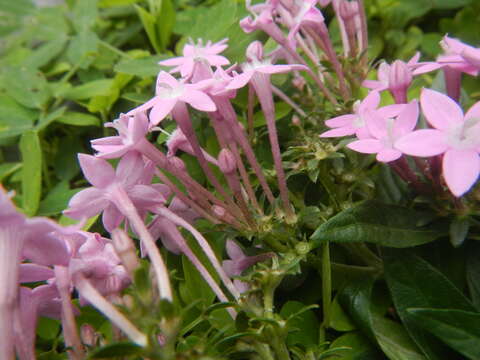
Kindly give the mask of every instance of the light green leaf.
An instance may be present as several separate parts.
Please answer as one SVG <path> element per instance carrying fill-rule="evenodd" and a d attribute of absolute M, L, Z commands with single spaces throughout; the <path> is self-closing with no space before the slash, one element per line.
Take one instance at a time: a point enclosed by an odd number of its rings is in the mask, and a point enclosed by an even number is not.
<path fill-rule="evenodd" d="M 101 79 L 88 82 L 84 84 L 71 88 L 67 92 L 63 94 L 64 97 L 72 100 L 83 100 L 91 98 L 95 96 L 101 95 L 105 95 L 109 94 L 113 81 L 112 79 Z"/>
<path fill-rule="evenodd" d="M 136 59 L 131 59 L 123 60 L 116 64 L 114 68 L 114 71 L 137 76 L 142 77 L 152 77 L 157 76 L 162 68 L 158 63 L 158 62 L 167 58 L 167 55 L 156 55 L 154 56 L 150 56 L 146 58 Z"/>
<path fill-rule="evenodd" d="M 378 351 L 371 345 L 367 338 L 366 338 L 359 332 L 352 332 L 341 336 L 335 339 L 330 346 L 331 350 L 338 348 L 343 350 L 337 352 L 339 356 L 341 360 L 367 360 L 378 359 L 379 357 Z"/>
<path fill-rule="evenodd" d="M 0 184 L 6 178 L 18 170 L 21 169 L 22 164 L 19 162 L 6 162 L 8 163 L 4 163 L 0 164 Z"/>
<path fill-rule="evenodd" d="M 0 94 L 0 138 L 4 138 L 19 135 L 25 131 L 32 128 L 35 121 L 39 115 L 37 111 L 26 108 L 19 104 L 11 97 L 5 94 Z"/>
<path fill-rule="evenodd" d="M 64 48 L 67 41 L 67 37 L 63 34 L 59 34 L 57 38 L 49 41 L 42 45 L 37 49 L 24 61 L 23 65 L 27 67 L 39 68 L 47 64 L 61 53 Z"/>
<path fill-rule="evenodd" d="M 57 122 L 69 125 L 80 126 L 100 126 L 100 120 L 95 116 L 90 114 L 72 111 L 67 111 L 65 114 L 57 119 Z"/>
<path fill-rule="evenodd" d="M 23 163 L 22 172 L 22 194 L 23 208 L 26 214 L 30 216 L 35 215 L 39 206 L 41 196 L 42 184 L 42 151 L 37 131 L 29 130 L 22 135 L 20 142 L 20 149 L 22 156 Z"/>
<path fill-rule="evenodd" d="M 99 7 L 102 8 L 119 7 L 131 5 L 137 3 L 141 1 L 142 0 L 100 0 L 98 4 Z"/>
<path fill-rule="evenodd" d="M 97 0 L 82 0 L 80 1 L 76 1 L 73 10 L 73 17 L 72 15 L 73 24 L 78 34 L 88 30 L 92 28 L 97 18 L 98 14 L 97 4 Z"/>
<path fill-rule="evenodd" d="M 87 68 L 93 60 L 93 56 L 97 51 L 98 44 L 99 40 L 97 34 L 92 31 L 88 30 L 78 34 L 73 37 L 68 46 L 66 54 L 69 61 L 73 64 L 78 65 L 82 68 Z"/>
<path fill-rule="evenodd" d="M 50 97 L 50 93 L 47 81 L 41 72 L 29 67 L 21 66 L 23 67 L 12 67 L 5 69 L 5 87 L 8 94 L 21 104 L 27 107 L 41 109 Z"/>
<path fill-rule="evenodd" d="M 171 34 L 175 23 L 175 15 L 176 17 L 175 9 L 173 5 L 171 0 L 162 0 L 161 3 L 160 16 L 157 25 L 158 31 L 158 35 L 162 49 L 166 49 L 170 41 Z"/>
<path fill-rule="evenodd" d="M 335 297 L 331 305 L 330 319 L 329 323 L 330 327 L 338 331 L 344 332 L 349 331 L 356 329 L 355 324 L 351 320 L 348 315 L 341 306 L 338 301 L 338 297 Z"/>
<path fill-rule="evenodd" d="M 157 36 L 156 27 L 156 21 L 155 17 L 142 7 L 135 4 L 134 6 L 143 25 L 145 31 L 151 44 L 157 53 L 160 53 L 162 49 Z"/>
<path fill-rule="evenodd" d="M 67 107 L 66 106 L 62 106 L 54 111 L 45 115 L 41 115 L 41 116 L 37 125 L 35 128 L 38 131 L 40 131 L 46 127 L 52 122 L 56 120 L 59 117 L 63 115 Z"/>

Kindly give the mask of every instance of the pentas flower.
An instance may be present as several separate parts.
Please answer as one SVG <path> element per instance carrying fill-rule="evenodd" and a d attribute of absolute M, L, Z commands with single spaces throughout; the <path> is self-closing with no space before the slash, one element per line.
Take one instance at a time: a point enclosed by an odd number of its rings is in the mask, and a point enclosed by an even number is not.
<path fill-rule="evenodd" d="M 182 129 L 176 128 L 172 133 L 166 143 L 168 150 L 167 156 L 174 156 L 179 149 L 195 157 L 195 153 L 191 145 L 186 137 L 181 130 Z M 206 160 L 215 165 L 218 166 L 217 160 L 203 149 L 202 148 L 202 152 Z"/>
<path fill-rule="evenodd" d="M 144 139 L 149 130 L 149 123 L 148 118 L 144 112 L 136 112 L 133 116 L 131 115 L 121 114 L 119 118 L 110 123 L 106 123 L 104 127 L 111 127 L 116 129 L 119 135 L 96 139 L 91 141 L 92 148 L 97 151 L 96 156 L 108 159 L 118 158 L 130 151 L 135 150 L 137 145 Z"/>
<path fill-rule="evenodd" d="M 79 162 L 85 177 L 94 186 L 83 190 L 73 196 L 69 203 L 69 208 L 63 212 L 64 214 L 75 219 L 79 219 L 87 217 L 91 217 L 103 211 L 102 220 L 106 230 L 110 232 L 121 224 L 124 218 L 124 214 L 119 210 L 115 202 L 117 194 L 116 187 L 120 186 L 128 195 L 137 207 L 141 209 L 146 209 L 149 207 L 165 201 L 163 195 L 152 187 L 144 184 L 143 179 L 145 166 L 144 162 L 139 154 L 130 152 L 121 159 L 115 171 L 111 165 L 105 160 L 84 154 L 78 154 Z"/>
<path fill-rule="evenodd" d="M 373 138 L 367 139 L 363 139 L 355 141 L 347 145 L 348 148 L 358 152 L 370 154 L 377 154 L 376 159 L 381 162 L 390 162 L 398 159 L 402 156 L 402 152 L 395 148 L 396 141 L 405 135 L 413 131 L 417 123 L 419 113 L 418 106 L 418 102 L 415 100 L 405 106 L 403 110 L 396 119 L 383 117 L 378 113 L 371 111 L 367 111 L 367 127 Z"/>
<path fill-rule="evenodd" d="M 216 43 L 209 41 L 204 45 L 201 38 L 197 44 L 185 44 L 183 51 L 183 56 L 161 61 L 158 64 L 165 66 L 176 66 L 169 72 L 172 73 L 180 72 L 181 76 L 185 78 L 190 78 L 194 72 L 196 64 L 204 64 L 208 66 L 216 66 L 218 67 L 226 65 L 230 63 L 226 57 L 218 55 L 220 53 L 224 51 L 229 45 L 226 45 L 227 39 L 224 39 Z"/>
<path fill-rule="evenodd" d="M 469 47 L 465 48 L 461 51 L 461 56 L 473 66 L 477 68 L 477 70 L 480 70 L 480 48 L 476 48 Z"/>
<path fill-rule="evenodd" d="M 443 154 L 443 176 L 448 187 L 455 196 L 459 197 L 466 193 L 476 181 L 480 172 L 480 101 L 473 105 L 465 115 L 459 105 L 446 95 L 430 89 L 423 89 L 421 95 L 420 102 L 424 116 L 433 129 L 424 129 L 418 130 L 404 136 L 395 143 L 395 147 L 406 154 L 415 156 L 428 157 Z"/>
<path fill-rule="evenodd" d="M 320 134 L 320 137 L 339 137 L 351 135 L 356 135 L 358 139 L 364 139 L 372 137 L 366 125 L 366 121 L 367 113 L 373 113 L 377 112 L 380 117 L 394 117 L 398 115 L 403 108 L 403 105 L 389 105 L 378 109 L 381 100 L 378 91 L 372 91 L 361 101 L 355 102 L 353 106 L 354 113 L 343 115 L 327 120 L 324 124 L 333 129 Z"/>
<path fill-rule="evenodd" d="M 210 112 L 216 110 L 216 106 L 207 94 L 201 91 L 208 83 L 187 84 L 177 80 L 167 72 L 161 71 L 157 78 L 156 87 L 156 93 L 155 97 L 144 104 L 130 111 L 128 114 L 133 114 L 146 111 L 150 109 L 149 117 L 151 125 L 154 126 L 161 122 L 174 108 L 178 102 L 187 103 L 197 110 Z"/>

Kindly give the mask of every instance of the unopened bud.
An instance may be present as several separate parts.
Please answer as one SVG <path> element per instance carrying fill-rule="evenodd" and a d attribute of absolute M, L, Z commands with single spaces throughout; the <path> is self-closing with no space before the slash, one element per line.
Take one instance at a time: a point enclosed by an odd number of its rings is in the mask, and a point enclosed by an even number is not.
<path fill-rule="evenodd" d="M 351 1 L 343 0 L 342 2 L 341 0 L 339 7 L 339 11 L 340 15 L 344 21 L 347 21 L 351 19 L 359 13 L 359 9 L 357 1 Z"/>
<path fill-rule="evenodd" d="M 134 273 L 135 269 L 139 267 L 139 261 L 136 252 L 134 244 L 132 240 L 125 231 L 117 228 L 118 229 L 113 230 L 112 235 L 113 245 L 116 252 L 121 260 L 123 264 L 130 276 Z"/>
<path fill-rule="evenodd" d="M 246 51 L 246 58 L 250 61 L 254 61 L 263 59 L 264 52 L 263 51 L 263 47 L 260 41 L 253 41 L 248 47 Z"/>
<path fill-rule="evenodd" d="M 293 115 L 292 118 L 292 124 L 295 126 L 300 126 L 301 124 L 300 118 L 296 115 Z"/>
<path fill-rule="evenodd" d="M 229 174 L 233 173 L 236 169 L 236 161 L 234 156 L 231 151 L 225 148 L 220 151 L 218 158 L 218 164 L 221 171 L 225 174 Z"/>
<path fill-rule="evenodd" d="M 89 324 L 82 324 L 80 328 L 80 336 L 83 344 L 88 345 L 86 346 L 92 347 L 96 346 L 96 345 L 98 338 L 98 334 L 96 333 L 94 328 Z"/>
<path fill-rule="evenodd" d="M 390 67 L 389 76 L 388 82 L 390 91 L 394 97 L 397 103 L 407 103 L 407 91 L 412 82 L 412 72 L 406 63 L 400 60 L 396 60 Z"/>
<path fill-rule="evenodd" d="M 178 170 L 184 172 L 182 171 L 186 171 L 186 166 L 184 162 L 179 157 L 173 156 L 169 159 L 169 165 Z"/>

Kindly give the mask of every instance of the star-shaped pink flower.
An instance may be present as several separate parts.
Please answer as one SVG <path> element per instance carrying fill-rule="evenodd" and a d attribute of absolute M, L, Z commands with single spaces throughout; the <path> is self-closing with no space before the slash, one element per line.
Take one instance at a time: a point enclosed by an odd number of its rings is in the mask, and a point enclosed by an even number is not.
<path fill-rule="evenodd" d="M 423 89 L 420 101 L 424 116 L 433 129 L 424 129 L 418 130 L 404 136 L 395 143 L 395 147 L 406 154 L 415 156 L 428 157 L 443 154 L 443 175 L 447 185 L 452 193 L 458 197 L 467 192 L 477 180 L 480 172 L 480 101 L 472 106 L 465 115 L 459 105 L 449 97 L 436 91 L 428 89 Z"/>

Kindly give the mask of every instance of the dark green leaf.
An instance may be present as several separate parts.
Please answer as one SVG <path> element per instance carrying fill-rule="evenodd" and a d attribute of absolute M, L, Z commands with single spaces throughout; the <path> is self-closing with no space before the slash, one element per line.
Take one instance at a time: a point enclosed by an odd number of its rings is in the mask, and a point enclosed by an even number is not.
<path fill-rule="evenodd" d="M 66 109 L 66 106 L 62 106 L 54 111 L 45 115 L 41 116 L 37 125 L 35 128 L 38 131 L 40 131 L 46 127 L 52 122 L 56 120 L 58 117 L 62 116 Z"/>
<path fill-rule="evenodd" d="M 444 308 L 454 308 L 473 312 L 473 307 L 461 292 L 441 273 L 427 262 L 408 251 L 404 250 L 384 249 L 385 255 L 384 259 L 385 275 L 397 312 L 412 338 L 422 350 L 429 359 L 445 359 L 445 348 L 433 337 L 421 329 L 415 321 L 409 315 L 406 310 L 413 307 Z"/>
<path fill-rule="evenodd" d="M 352 332 L 341 336 L 334 340 L 330 346 L 330 349 L 341 348 L 347 348 L 347 350 L 343 350 L 338 352 L 341 360 L 371 360 L 384 359 L 379 353 L 370 343 L 360 332 Z"/>
<path fill-rule="evenodd" d="M 143 352 L 143 348 L 139 346 L 129 342 L 120 342 L 113 344 L 104 346 L 96 350 L 89 354 L 89 358 L 92 359 L 110 358 L 117 357 L 121 357 L 133 355 L 139 355 Z"/>
<path fill-rule="evenodd" d="M 450 233 L 450 242 L 454 247 L 458 247 L 462 245 L 466 238 L 468 234 L 469 228 L 469 219 L 464 217 L 458 217 L 451 221 L 449 235 Z"/>
<path fill-rule="evenodd" d="M 283 102 L 279 102 L 275 103 L 275 120 L 278 120 L 286 116 L 292 109 L 289 105 Z M 266 125 L 266 120 L 263 112 L 262 111 L 258 111 L 258 112 L 254 114 L 254 127 L 258 127 Z"/>
<path fill-rule="evenodd" d="M 347 331 L 353 331 L 356 327 L 349 317 L 345 312 L 341 306 L 338 301 L 338 297 L 335 297 L 332 303 L 331 308 L 329 323 L 330 327 L 338 331 L 346 332 Z"/>
<path fill-rule="evenodd" d="M 288 325 L 289 333 L 287 337 L 287 344 L 292 345 L 301 344 L 307 349 L 313 348 L 318 344 L 319 330 L 319 322 L 313 311 L 309 310 L 301 312 L 306 306 L 302 303 L 297 301 L 287 301 L 283 306 L 280 313 L 283 318 L 288 319 Z M 289 316 L 299 313 L 296 315 L 291 317 Z"/>
<path fill-rule="evenodd" d="M 480 245 L 476 242 L 471 244 L 469 248 L 469 252 L 467 252 L 467 256 L 466 273 L 467 282 L 471 297 L 473 303 L 480 312 L 480 257 L 478 256 L 480 249 Z"/>
<path fill-rule="evenodd" d="M 38 215 L 43 216 L 50 216 L 58 214 L 62 212 L 66 208 L 71 197 L 82 189 L 76 189 L 72 190 L 70 189 L 67 181 L 64 181 L 57 184 L 48 194 L 45 199 L 41 201 L 38 211 Z"/>
<path fill-rule="evenodd" d="M 215 298 L 215 295 L 209 286 L 199 273 L 193 264 L 183 255 L 182 260 L 183 268 L 188 299 L 184 299 L 187 303 L 194 300 L 199 299 L 204 300 L 198 306 L 202 308 L 208 307 L 212 303 Z"/>
<path fill-rule="evenodd" d="M 42 151 L 37 131 L 29 130 L 22 135 L 20 142 L 20 149 L 22 156 L 23 163 L 22 172 L 22 195 L 23 209 L 27 215 L 32 216 L 36 214 L 40 202 L 42 187 Z"/>
<path fill-rule="evenodd" d="M 43 317 L 39 317 L 37 327 L 37 333 L 40 338 L 48 340 L 52 340 L 56 338 L 58 336 L 60 328 L 60 322 L 57 320 L 49 318 Z"/>
<path fill-rule="evenodd" d="M 411 308 L 406 311 L 417 324 L 425 330 L 433 334 L 454 349 L 470 359 L 480 359 L 480 313 L 470 312 L 452 309 L 439 309 L 417 308 Z"/>
<path fill-rule="evenodd" d="M 421 226 L 417 225 L 421 220 L 426 218 L 427 214 L 421 213 L 414 210 L 398 206 L 385 204 L 374 201 L 366 201 L 358 205 L 343 211 L 319 227 L 312 236 L 313 243 L 317 246 L 323 242 L 327 241 L 336 242 L 368 242 L 390 247 L 402 248 L 403 247 L 410 247 L 430 242 L 444 235 L 446 231 L 433 225 L 425 226 Z"/>

